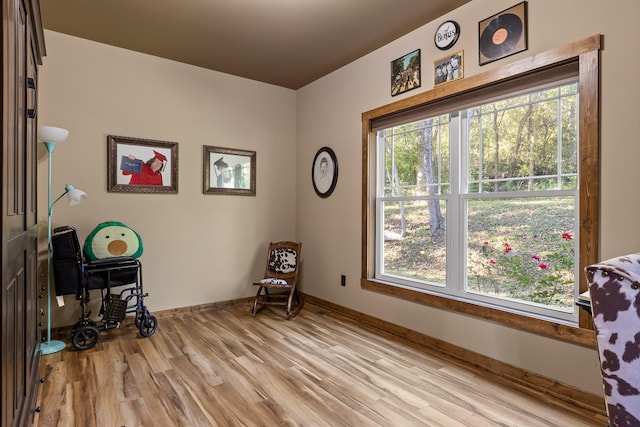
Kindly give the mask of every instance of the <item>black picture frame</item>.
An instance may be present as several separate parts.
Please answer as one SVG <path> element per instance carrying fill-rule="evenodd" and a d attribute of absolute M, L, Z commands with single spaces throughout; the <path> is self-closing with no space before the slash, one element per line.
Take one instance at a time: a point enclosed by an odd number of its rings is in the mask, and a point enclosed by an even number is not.
<path fill-rule="evenodd" d="M 391 95 L 395 96 L 417 88 L 421 87 L 421 49 L 417 49 L 401 57 L 391 61 Z"/>
<path fill-rule="evenodd" d="M 526 50 L 528 49 L 528 43 L 527 2 L 523 1 L 483 20 L 478 23 L 479 45 L 479 65 L 481 66 Z"/>
<path fill-rule="evenodd" d="M 337 158 L 333 150 L 328 147 L 322 147 L 317 152 L 313 160 L 311 171 L 311 176 L 314 190 L 319 197 L 324 198 L 328 198 L 334 191 L 337 183 L 338 175 L 338 163 Z"/>
<path fill-rule="evenodd" d="M 254 196 L 256 195 L 256 171 L 257 155 L 255 151 L 203 145 L 203 194 Z"/>
<path fill-rule="evenodd" d="M 134 193 L 161 193 L 178 194 L 178 143 L 124 136 L 108 135 L 107 140 L 107 192 Z M 159 162 L 161 164 L 159 170 L 155 170 Z"/>

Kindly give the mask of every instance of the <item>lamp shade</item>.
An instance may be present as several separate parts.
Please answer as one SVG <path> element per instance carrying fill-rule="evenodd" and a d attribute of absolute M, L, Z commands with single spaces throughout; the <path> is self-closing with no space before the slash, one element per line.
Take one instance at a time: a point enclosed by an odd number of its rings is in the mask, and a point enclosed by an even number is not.
<path fill-rule="evenodd" d="M 65 189 L 67 193 L 68 202 L 70 206 L 74 206 L 80 204 L 85 197 L 86 199 L 87 195 L 84 191 L 75 188 L 71 185 L 66 185 Z"/>
<path fill-rule="evenodd" d="M 65 141 L 69 135 L 69 131 L 66 129 L 56 127 L 48 126 L 38 126 L 37 131 L 37 136 L 39 141 L 46 142 L 59 143 Z"/>

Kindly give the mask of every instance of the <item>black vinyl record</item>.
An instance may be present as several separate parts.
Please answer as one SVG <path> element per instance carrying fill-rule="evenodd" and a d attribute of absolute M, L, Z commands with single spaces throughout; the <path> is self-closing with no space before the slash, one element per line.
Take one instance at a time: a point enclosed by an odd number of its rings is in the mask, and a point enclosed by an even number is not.
<path fill-rule="evenodd" d="M 482 32 L 480 39 L 480 51 L 487 59 L 496 59 L 508 55 L 516 46 L 520 40 L 523 34 L 523 23 L 520 17 L 511 13 L 505 13 L 494 18 L 485 28 Z"/>

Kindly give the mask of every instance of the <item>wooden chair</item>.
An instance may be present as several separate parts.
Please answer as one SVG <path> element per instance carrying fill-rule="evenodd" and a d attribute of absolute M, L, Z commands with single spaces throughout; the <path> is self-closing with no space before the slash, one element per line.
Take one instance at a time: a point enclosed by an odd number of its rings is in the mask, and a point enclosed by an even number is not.
<path fill-rule="evenodd" d="M 261 309 L 268 305 L 277 305 L 286 306 L 286 318 L 289 319 L 297 314 L 302 306 L 303 302 L 297 290 L 298 275 L 301 258 L 301 243 L 286 241 L 270 243 L 267 254 L 267 260 L 264 278 L 252 284 L 259 287 L 251 312 L 254 316 Z"/>

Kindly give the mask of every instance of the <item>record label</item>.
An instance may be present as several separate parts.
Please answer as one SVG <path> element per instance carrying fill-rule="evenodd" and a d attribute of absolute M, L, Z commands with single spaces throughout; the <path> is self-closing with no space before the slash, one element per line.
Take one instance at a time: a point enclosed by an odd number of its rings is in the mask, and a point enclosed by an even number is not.
<path fill-rule="evenodd" d="M 494 34 L 492 38 L 493 43 L 497 45 L 501 44 L 506 40 L 508 36 L 508 32 L 504 29 L 498 29 Z"/>

